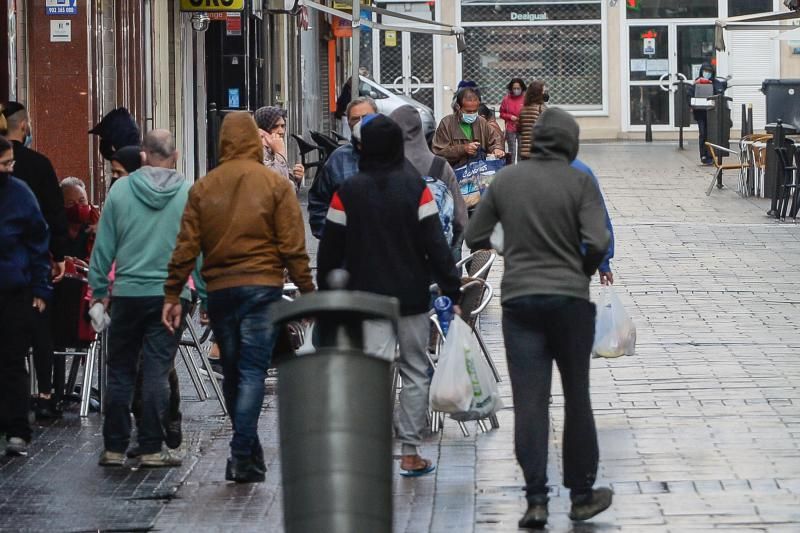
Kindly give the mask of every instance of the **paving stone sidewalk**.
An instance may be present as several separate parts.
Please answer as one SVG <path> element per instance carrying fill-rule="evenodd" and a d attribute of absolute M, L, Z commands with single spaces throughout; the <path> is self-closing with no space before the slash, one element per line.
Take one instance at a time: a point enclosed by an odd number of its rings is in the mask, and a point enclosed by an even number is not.
<path fill-rule="evenodd" d="M 779 224 L 766 218 L 767 200 L 741 198 L 728 188 L 705 196 L 712 169 L 697 166 L 693 149 L 682 152 L 667 144 L 588 144 L 581 148 L 581 156 L 598 174 L 615 226 L 617 239 L 616 288 L 638 327 L 637 356 L 593 361 L 592 390 L 601 449 L 600 483 L 610 484 L 616 493 L 614 506 L 590 524 L 572 525 L 567 518 L 568 494 L 560 487 L 563 399 L 557 379 L 553 391 L 550 476 L 552 486 L 549 531 L 689 532 L 694 531 L 800 531 L 800 313 L 795 271 L 800 259 L 800 228 L 793 224 Z M 39 430 L 29 459 L 0 458 L 0 531 L 282 531 L 276 398 L 269 387 L 260 426 L 269 471 L 266 484 L 238 487 L 222 481 L 229 431 L 214 402 L 196 402 L 189 380 L 183 380 L 187 461 L 176 470 L 105 470 L 94 465 L 102 443 L 97 414 L 82 422 L 74 415 Z M 483 434 L 470 424 L 471 436 L 464 438 L 452 420 L 426 442 L 425 452 L 439 463 L 435 475 L 413 480 L 395 477 L 395 532 L 513 532 L 524 507 L 521 474 L 514 459 L 512 402 L 507 378 L 500 387 L 506 406 L 499 414 L 501 429 Z M 502 374 L 506 372 L 500 323 L 500 303 L 496 297 L 480 326 Z M 490 280 L 498 290 L 502 265 L 493 270 Z"/>

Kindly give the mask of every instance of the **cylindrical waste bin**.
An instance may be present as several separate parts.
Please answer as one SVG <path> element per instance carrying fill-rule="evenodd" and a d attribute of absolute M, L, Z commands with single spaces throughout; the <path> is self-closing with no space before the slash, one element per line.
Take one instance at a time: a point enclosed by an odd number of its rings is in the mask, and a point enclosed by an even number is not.
<path fill-rule="evenodd" d="M 763 81 L 761 90 L 764 94 L 766 98 L 766 121 L 768 124 L 775 123 L 780 120 L 784 123 L 800 130 L 800 79 L 768 79 Z"/>
<path fill-rule="evenodd" d="M 278 324 L 301 318 L 315 318 L 315 352 L 299 356 L 279 357 L 278 399 L 285 531 L 289 533 L 325 532 L 330 533 L 390 533 L 392 529 L 392 430 L 391 361 L 366 354 L 363 343 L 363 321 L 372 319 L 391 320 L 396 327 L 400 306 L 396 299 L 352 291 L 332 290 L 303 296 L 292 302 L 284 302 L 276 309 L 274 321 Z"/>

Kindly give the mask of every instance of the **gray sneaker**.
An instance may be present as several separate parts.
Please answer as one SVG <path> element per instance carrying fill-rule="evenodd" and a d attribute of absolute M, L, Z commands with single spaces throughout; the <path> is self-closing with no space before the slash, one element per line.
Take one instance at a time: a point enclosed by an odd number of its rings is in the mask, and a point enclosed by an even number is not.
<path fill-rule="evenodd" d="M 109 467 L 114 467 L 123 466 L 125 461 L 125 454 L 123 453 L 104 450 L 99 458 L 98 463 L 100 466 Z"/>
<path fill-rule="evenodd" d="M 164 451 L 148 454 L 144 454 L 140 456 L 140 467 L 173 467 L 182 465 L 182 459 L 171 450 L 162 450 Z"/>
<path fill-rule="evenodd" d="M 5 454 L 9 456 L 27 456 L 28 454 L 27 448 L 28 444 L 24 439 L 17 437 L 9 437 L 6 446 Z"/>
<path fill-rule="evenodd" d="M 599 487 L 590 491 L 589 493 L 572 498 L 572 504 L 569 518 L 574 521 L 584 521 L 591 518 L 605 510 L 612 504 L 613 492 L 609 487 Z"/>

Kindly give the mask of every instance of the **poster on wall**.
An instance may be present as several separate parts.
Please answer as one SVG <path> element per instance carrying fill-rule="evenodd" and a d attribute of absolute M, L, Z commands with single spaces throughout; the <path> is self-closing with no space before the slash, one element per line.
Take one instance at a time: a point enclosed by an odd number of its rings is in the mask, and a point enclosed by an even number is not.
<path fill-rule="evenodd" d="M 643 55 L 656 55 L 656 38 L 643 38 Z"/>
<path fill-rule="evenodd" d="M 77 15 L 78 13 L 77 0 L 45 0 L 46 15 Z"/>

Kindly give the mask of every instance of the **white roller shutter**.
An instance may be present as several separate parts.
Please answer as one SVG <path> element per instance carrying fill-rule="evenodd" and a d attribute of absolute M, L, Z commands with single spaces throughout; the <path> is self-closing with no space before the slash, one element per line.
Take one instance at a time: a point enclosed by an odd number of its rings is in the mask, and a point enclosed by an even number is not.
<path fill-rule="evenodd" d="M 771 39 L 777 32 L 756 30 L 727 31 L 726 39 L 728 47 L 728 72 L 732 77 L 727 95 L 731 97 L 733 127 L 738 130 L 741 126 L 741 104 L 753 104 L 754 131 L 763 131 L 766 120 L 766 102 L 764 94 L 760 90 L 763 80 L 779 78 L 779 52 L 778 41 Z"/>

